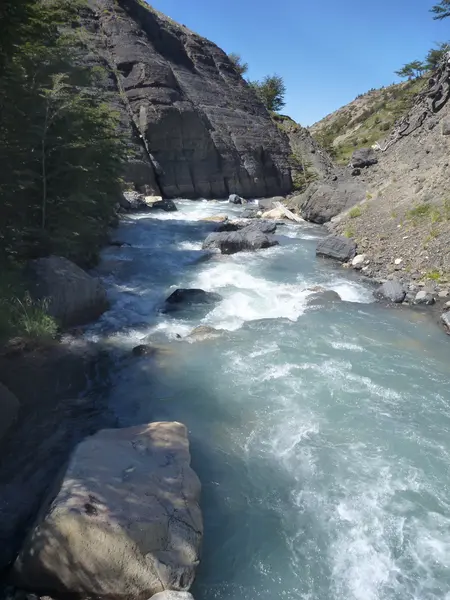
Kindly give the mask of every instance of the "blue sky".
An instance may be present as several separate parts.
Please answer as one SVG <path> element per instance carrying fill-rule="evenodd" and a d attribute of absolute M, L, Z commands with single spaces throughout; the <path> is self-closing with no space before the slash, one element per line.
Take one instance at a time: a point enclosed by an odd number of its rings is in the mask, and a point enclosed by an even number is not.
<path fill-rule="evenodd" d="M 283 76 L 287 86 L 286 107 L 282 110 L 303 125 L 309 125 L 373 87 L 379 87 L 397 81 L 394 71 L 409 61 L 423 58 L 427 50 L 436 42 L 450 40 L 450 20 L 434 21 L 428 10 L 439 0 L 339 0 L 221 0 L 151 0 L 150 4 L 170 17 L 216 43 L 227 52 L 239 52 L 250 66 L 248 76 L 253 80 L 275 72 Z"/>

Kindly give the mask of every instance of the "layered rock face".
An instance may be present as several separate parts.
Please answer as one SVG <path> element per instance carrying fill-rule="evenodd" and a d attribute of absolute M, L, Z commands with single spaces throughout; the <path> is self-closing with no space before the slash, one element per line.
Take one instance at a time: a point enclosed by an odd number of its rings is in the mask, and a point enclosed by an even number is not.
<path fill-rule="evenodd" d="M 147 185 L 148 192 L 168 197 L 219 198 L 234 193 L 247 197 L 259 197 L 287 193 L 292 189 L 288 158 L 290 151 L 286 136 L 280 132 L 250 87 L 238 74 L 225 53 L 215 45 L 157 12 L 139 0 L 90 0 L 90 10 L 84 21 L 91 35 L 90 45 L 98 63 L 109 67 L 124 118 L 131 124 L 133 156 L 128 168 L 127 179 L 139 186 Z"/>

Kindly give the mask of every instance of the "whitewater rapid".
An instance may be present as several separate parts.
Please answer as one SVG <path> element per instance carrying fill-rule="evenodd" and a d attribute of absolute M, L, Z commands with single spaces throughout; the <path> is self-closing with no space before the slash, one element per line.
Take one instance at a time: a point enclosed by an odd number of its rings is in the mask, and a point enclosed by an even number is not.
<path fill-rule="evenodd" d="M 179 201 L 177 213 L 141 214 L 125 218 L 115 236 L 130 246 L 105 250 L 98 272 L 108 287 L 112 308 L 87 334 L 106 345 L 117 355 L 109 404 L 121 426 L 161 419 L 184 421 L 189 428 L 194 466 L 203 484 L 202 505 L 205 523 L 205 551 L 194 589 L 195 600 L 450 600 L 449 404 L 450 374 L 447 339 L 425 316 L 402 310 L 387 310 L 373 302 L 372 288 L 356 275 L 314 255 L 317 241 L 324 234 L 321 228 L 308 224 L 279 226 L 277 235 L 281 245 L 260 252 L 210 257 L 200 249 L 203 240 L 215 225 L 200 219 L 221 214 L 237 217 L 242 210 L 227 203 Z M 178 287 L 193 287 L 220 293 L 224 300 L 201 310 L 167 314 L 160 311 L 165 298 Z M 321 307 L 309 307 L 307 299 L 315 285 L 338 292 L 344 302 Z M 201 341 L 183 339 L 199 324 L 225 330 L 218 338 Z M 131 357 L 130 349 L 141 343 L 157 343 L 163 348 L 157 359 Z"/>

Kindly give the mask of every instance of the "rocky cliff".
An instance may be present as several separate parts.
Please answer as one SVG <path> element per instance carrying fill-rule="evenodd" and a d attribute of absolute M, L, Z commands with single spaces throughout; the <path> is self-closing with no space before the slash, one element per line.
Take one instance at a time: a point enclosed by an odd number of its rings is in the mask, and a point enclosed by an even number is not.
<path fill-rule="evenodd" d="M 333 230 L 355 239 L 358 244 L 358 251 L 366 255 L 365 273 L 377 277 L 440 283 L 450 282 L 450 101 L 450 55 L 432 75 L 426 89 L 417 96 L 413 106 L 403 118 L 399 120 L 386 139 L 380 141 L 376 154 L 377 164 L 358 170 L 359 174 L 353 178 L 365 191 L 364 195 L 356 206 L 334 218 L 330 225 Z"/>
<path fill-rule="evenodd" d="M 86 44 L 91 49 L 87 60 L 106 68 L 109 74 L 107 83 L 112 95 L 112 101 L 121 112 L 130 143 L 130 158 L 125 179 L 139 187 L 147 186 L 147 192 L 169 197 L 204 198 L 225 197 L 232 192 L 247 197 L 258 197 L 289 193 L 291 189 L 288 140 L 272 121 L 269 114 L 249 86 L 238 74 L 225 53 L 214 44 L 152 9 L 142 0 L 89 0 L 89 9 L 84 16 L 84 23 L 88 32 Z"/>

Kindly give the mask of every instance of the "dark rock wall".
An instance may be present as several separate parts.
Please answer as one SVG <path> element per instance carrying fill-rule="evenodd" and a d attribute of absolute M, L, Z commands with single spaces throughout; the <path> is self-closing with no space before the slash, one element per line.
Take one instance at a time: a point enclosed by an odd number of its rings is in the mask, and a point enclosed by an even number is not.
<path fill-rule="evenodd" d="M 119 96 L 121 109 L 131 124 L 132 136 L 130 143 L 132 154 L 126 178 L 138 185 L 147 184 L 150 190 L 168 197 L 219 198 L 234 192 L 247 198 L 284 194 L 291 192 L 291 179 L 288 161 L 290 150 L 287 138 L 276 126 L 249 86 L 237 73 L 225 53 L 215 45 L 152 9 L 139 0 L 90 0 L 91 13 L 86 19 L 98 60 L 108 64 Z"/>

